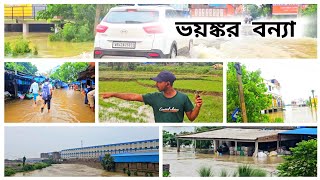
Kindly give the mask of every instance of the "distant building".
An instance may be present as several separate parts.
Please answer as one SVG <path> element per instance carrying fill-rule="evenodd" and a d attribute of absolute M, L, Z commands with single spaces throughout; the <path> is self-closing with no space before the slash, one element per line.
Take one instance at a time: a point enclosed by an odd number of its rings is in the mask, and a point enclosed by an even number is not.
<path fill-rule="evenodd" d="M 129 142 L 113 144 L 110 144 L 94 146 L 78 148 L 68 149 L 63 150 L 60 152 L 62 160 L 63 159 L 99 159 L 99 157 L 104 155 L 107 154 L 116 154 L 129 153 L 133 153 L 152 152 L 159 151 L 159 139 L 150 139 L 152 140 L 148 140 Z"/>
<path fill-rule="evenodd" d="M 264 82 L 267 88 L 267 90 L 266 94 L 268 94 L 272 95 L 272 102 L 268 108 L 269 109 L 263 110 L 263 113 L 267 113 L 271 111 L 271 112 L 278 111 L 278 110 L 283 108 L 283 102 L 281 92 L 281 87 L 279 82 L 275 79 L 270 79 L 272 80 L 264 80 Z"/>
<path fill-rule="evenodd" d="M 61 156 L 60 152 L 51 152 L 47 153 L 41 153 L 40 156 L 41 158 L 46 159 L 51 159 L 56 160 L 61 159 Z"/>

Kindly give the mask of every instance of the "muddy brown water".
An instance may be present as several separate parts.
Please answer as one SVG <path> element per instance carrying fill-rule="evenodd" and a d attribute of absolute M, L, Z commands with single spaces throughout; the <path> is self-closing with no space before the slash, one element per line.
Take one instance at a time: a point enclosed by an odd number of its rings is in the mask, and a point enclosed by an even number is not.
<path fill-rule="evenodd" d="M 118 176 L 118 177 L 122 176 L 126 176 L 128 175 L 122 173 L 116 172 L 108 172 L 104 170 L 100 169 L 92 168 L 85 165 L 75 164 L 53 164 L 53 165 L 43 169 L 29 172 L 19 173 L 15 174 L 14 177 L 20 177 L 24 176 L 35 177 L 68 177 L 72 176 L 83 177 L 87 177 L 108 176 L 114 176 L 112 177 Z"/>
<path fill-rule="evenodd" d="M 276 168 L 279 164 L 283 162 L 283 157 L 278 157 L 256 158 L 245 156 L 233 156 L 227 155 L 219 156 L 212 154 L 201 154 L 199 153 L 195 154 L 192 150 L 188 148 L 182 149 L 180 153 L 176 153 L 176 148 L 172 148 L 165 147 L 163 150 L 163 164 L 170 164 L 170 172 L 172 177 L 199 177 L 198 170 L 202 167 L 210 167 L 213 172 L 214 176 L 220 176 L 221 171 L 225 169 L 228 174 L 228 176 L 232 176 L 234 172 L 236 172 L 238 166 L 247 164 L 254 168 L 264 169 L 267 173 L 267 176 L 275 176 Z"/>
<path fill-rule="evenodd" d="M 95 114 L 90 109 L 88 105 L 84 104 L 84 96 L 78 91 L 71 90 L 67 89 L 55 89 L 53 92 L 53 97 L 51 100 L 51 110 L 49 114 L 46 108 L 42 114 L 40 110 L 42 105 L 42 101 L 40 96 L 38 96 L 37 101 L 37 105 L 34 105 L 33 100 L 14 100 L 5 102 L 5 122 L 8 123 L 95 123 Z"/>
<path fill-rule="evenodd" d="M 272 119 L 278 118 L 282 118 L 284 119 L 284 123 L 316 123 L 317 121 L 317 114 L 315 109 L 314 108 L 312 109 L 309 107 L 298 107 L 286 106 L 284 111 L 280 111 L 268 114 L 268 116 Z"/>

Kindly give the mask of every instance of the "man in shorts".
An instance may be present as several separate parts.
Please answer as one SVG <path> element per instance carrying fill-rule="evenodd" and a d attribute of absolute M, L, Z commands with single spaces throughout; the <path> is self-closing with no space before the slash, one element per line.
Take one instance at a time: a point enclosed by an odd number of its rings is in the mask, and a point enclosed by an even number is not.
<path fill-rule="evenodd" d="M 37 95 L 38 97 L 39 91 L 39 85 L 38 84 L 34 79 L 33 82 L 30 87 L 29 92 L 32 93 L 33 93 L 34 104 L 36 105 Z"/>

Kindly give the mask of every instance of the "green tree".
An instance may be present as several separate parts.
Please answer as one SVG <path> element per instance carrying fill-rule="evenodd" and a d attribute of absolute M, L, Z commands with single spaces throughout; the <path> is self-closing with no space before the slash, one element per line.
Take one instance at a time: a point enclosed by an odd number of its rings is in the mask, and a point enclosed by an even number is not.
<path fill-rule="evenodd" d="M 36 75 L 35 74 L 38 70 L 36 66 L 31 64 L 30 62 L 5 62 L 5 69 L 16 71 L 32 75 Z"/>
<path fill-rule="evenodd" d="M 55 70 L 54 72 L 50 72 L 53 74 L 50 74 L 50 78 L 54 79 L 58 79 L 63 81 L 65 82 L 69 82 L 76 81 L 78 77 L 78 73 L 85 70 L 88 66 L 88 63 L 84 62 L 66 62 Z"/>
<path fill-rule="evenodd" d="M 287 177 L 296 177 L 301 176 L 316 177 L 317 175 L 317 140 L 313 139 L 308 141 L 303 141 L 297 144 L 297 146 L 293 148 L 290 148 L 292 155 L 286 156 L 284 157 L 285 161 L 285 162 L 281 164 L 277 167 L 278 171 L 279 169 L 278 176 Z"/>
<path fill-rule="evenodd" d="M 303 17 L 307 17 L 308 18 L 308 22 L 305 29 L 305 34 L 306 36 L 316 38 L 317 36 L 317 4 L 310 4 L 312 5 L 308 5 L 305 9 L 301 10 L 301 13 Z"/>
<path fill-rule="evenodd" d="M 247 4 L 249 5 L 245 5 L 245 7 L 247 11 L 252 17 L 253 19 L 257 18 L 260 14 L 260 11 L 258 6 L 254 4 Z"/>
<path fill-rule="evenodd" d="M 253 72 L 247 71 L 245 65 L 242 65 L 242 79 L 244 94 L 245 103 L 248 120 L 248 122 L 264 122 L 269 120 L 269 117 L 267 115 L 261 114 L 261 110 L 268 108 L 271 104 L 272 100 L 272 96 L 266 94 L 267 88 L 261 75 L 260 70 L 254 71 Z M 231 114 L 235 109 L 240 107 L 238 85 L 236 74 L 236 70 L 234 67 L 234 62 L 231 63 L 228 63 L 227 78 L 227 118 L 228 122 L 232 122 Z M 237 122 L 242 122 L 241 116 L 238 116 Z"/>
<path fill-rule="evenodd" d="M 110 154 L 105 154 L 105 155 L 102 161 L 101 160 L 101 164 L 105 170 L 110 171 L 114 171 L 115 168 L 115 164 L 114 159 Z"/>
<path fill-rule="evenodd" d="M 59 30 L 59 32 L 48 37 L 52 41 L 69 41 L 80 42 L 89 41 L 93 40 L 95 33 L 95 28 L 102 18 L 108 11 L 112 7 L 116 5 L 108 4 L 103 5 L 101 4 L 48 4 L 46 10 L 40 11 L 37 15 L 37 19 L 53 20 L 59 25 L 64 24 L 63 28 Z M 55 19 L 55 17 L 59 17 L 59 20 Z"/>

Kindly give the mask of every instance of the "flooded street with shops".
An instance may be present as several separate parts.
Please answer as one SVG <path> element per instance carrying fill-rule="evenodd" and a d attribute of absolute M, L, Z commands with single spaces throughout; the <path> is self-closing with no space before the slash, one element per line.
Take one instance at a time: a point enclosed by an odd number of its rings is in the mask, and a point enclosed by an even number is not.
<path fill-rule="evenodd" d="M 126 174 L 114 172 L 108 172 L 104 170 L 100 169 L 92 168 L 88 166 L 84 165 L 76 164 L 53 164 L 53 165 L 43 169 L 29 172 L 19 173 L 16 174 L 12 177 L 20 177 L 24 176 L 35 177 L 60 177 L 64 176 L 70 177 L 68 176 L 87 177 L 110 176 L 114 177 L 119 176 L 117 177 L 123 176 L 127 176 Z"/>
<path fill-rule="evenodd" d="M 43 103 L 41 98 L 39 95 L 38 98 L 37 104 L 35 107 L 33 99 L 27 100 L 11 100 L 5 102 L 5 122 L 8 123 L 95 123 L 95 115 L 85 103 L 84 105 L 84 95 L 81 94 L 80 91 L 76 91 L 67 89 L 55 89 L 53 92 L 53 96 L 51 100 L 51 109 L 49 114 L 46 106 L 42 114 L 40 110 Z"/>
<path fill-rule="evenodd" d="M 286 106 L 284 111 L 277 111 L 279 112 L 270 113 L 267 115 L 271 118 L 269 119 L 282 118 L 284 119 L 284 123 L 316 123 L 317 121 L 317 114 L 315 109 L 314 108 L 312 109 L 309 107 L 298 107 Z"/>
<path fill-rule="evenodd" d="M 38 50 L 38 55 L 32 55 L 30 54 L 22 56 L 24 58 L 54 58 L 73 57 L 86 58 L 93 57 L 93 42 L 79 42 L 77 43 L 73 42 L 53 41 L 49 41 L 49 40 L 48 36 L 53 33 L 28 33 L 28 35 L 24 37 L 31 42 L 30 43 L 31 47 L 37 46 Z M 10 32 L 6 32 L 5 35 L 5 42 L 12 42 L 16 41 L 19 37 L 22 37 L 22 33 Z"/>
<path fill-rule="evenodd" d="M 165 147 L 163 150 L 163 164 L 170 164 L 170 172 L 172 177 L 199 177 L 198 170 L 202 167 L 211 167 L 211 170 L 213 170 L 214 176 L 220 176 L 221 170 L 226 170 L 229 176 L 232 176 L 239 166 L 248 164 L 254 168 L 258 168 L 267 171 L 267 176 L 275 176 L 276 168 L 278 164 L 283 162 L 283 158 L 279 157 L 256 158 L 245 156 L 231 156 L 227 155 L 219 156 L 212 154 L 196 154 L 190 149 L 181 149 L 181 153 L 177 153 L 177 148 L 169 148 Z"/>

